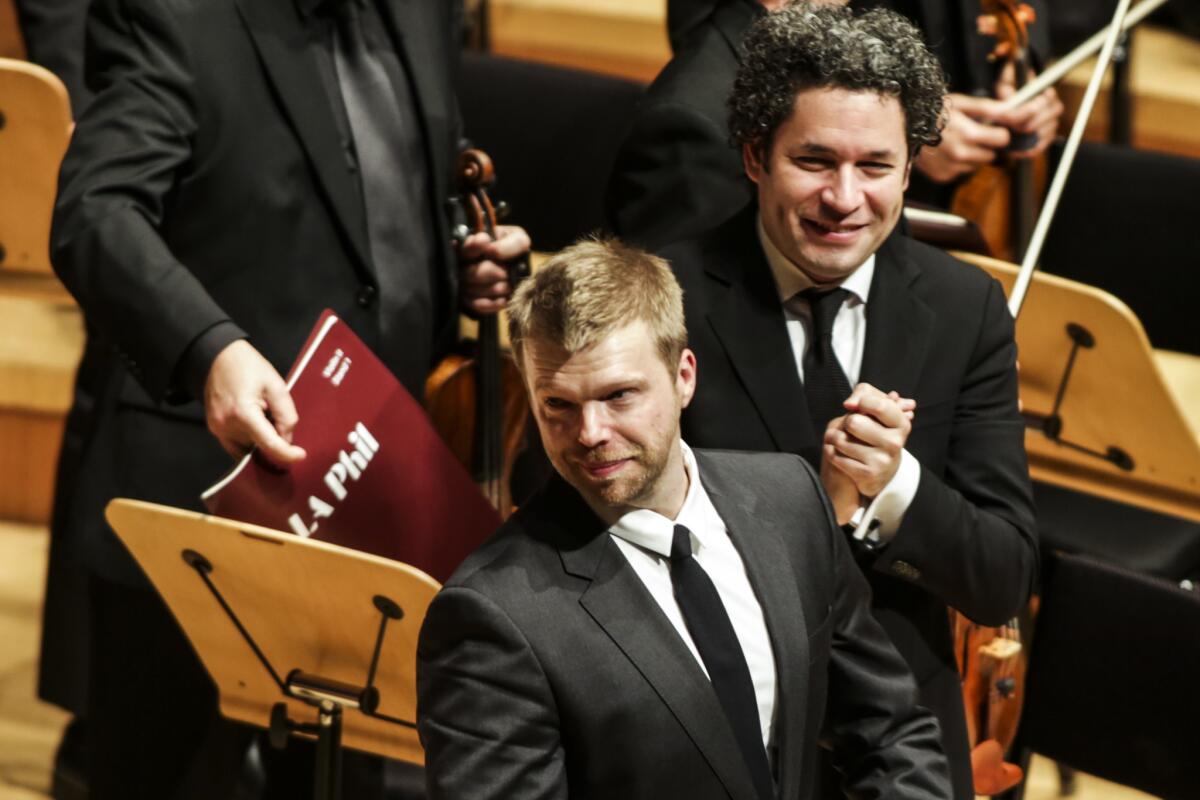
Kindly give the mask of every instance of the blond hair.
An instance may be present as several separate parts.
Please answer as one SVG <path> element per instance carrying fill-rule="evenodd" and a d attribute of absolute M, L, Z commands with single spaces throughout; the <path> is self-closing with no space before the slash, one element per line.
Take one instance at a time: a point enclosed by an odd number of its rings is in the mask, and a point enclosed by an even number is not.
<path fill-rule="evenodd" d="M 563 348 L 570 355 L 596 344 L 615 331 L 639 320 L 645 323 L 668 370 L 675 371 L 687 341 L 681 289 L 665 260 L 611 238 L 581 240 L 554 255 L 516 290 L 508 306 L 509 335 L 518 365 L 522 364 L 522 349 L 525 339 L 537 339 Z"/>

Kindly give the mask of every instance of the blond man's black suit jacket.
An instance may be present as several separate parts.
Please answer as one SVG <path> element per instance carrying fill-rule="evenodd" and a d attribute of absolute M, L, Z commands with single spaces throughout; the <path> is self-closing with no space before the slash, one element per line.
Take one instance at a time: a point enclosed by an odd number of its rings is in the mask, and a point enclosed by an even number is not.
<path fill-rule="evenodd" d="M 458 570 L 435 599 L 423 624 L 418 651 L 418 718 L 431 798 L 730 798 L 750 800 L 755 792 L 717 698 L 699 665 L 606 530 L 574 490 L 556 477 Z M 916 705 L 913 678 L 868 610 L 869 591 L 828 508 L 813 471 L 794 455 L 696 451 L 700 477 L 742 558 L 764 614 L 775 655 L 778 691 L 774 732 L 778 798 L 817 798 L 815 761 L 819 740 L 831 746 L 847 787 L 856 797 L 937 798 L 950 796 L 947 770 L 934 717 Z"/>

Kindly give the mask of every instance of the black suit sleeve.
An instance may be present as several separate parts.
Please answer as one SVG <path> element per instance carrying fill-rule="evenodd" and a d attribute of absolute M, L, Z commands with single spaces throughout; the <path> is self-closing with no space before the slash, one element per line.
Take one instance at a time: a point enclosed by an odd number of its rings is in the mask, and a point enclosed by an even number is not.
<path fill-rule="evenodd" d="M 556 707 L 546 676 L 523 634 L 502 610 L 484 595 L 467 588 L 447 587 L 440 592 L 429 609 L 420 634 L 417 657 L 418 731 L 426 753 L 427 788 L 430 798 L 566 798 L 568 786 Z"/>
<path fill-rule="evenodd" d="M 154 399 L 164 398 L 183 354 L 199 335 L 228 319 L 190 270 L 174 257 L 160 231 L 172 194 L 192 156 L 191 143 L 197 129 L 193 74 L 183 28 L 188 23 L 166 3 L 153 0 L 97 0 L 88 23 L 90 79 L 97 94 L 79 121 L 62 167 L 51 239 L 52 260 L 57 274 L 81 305 L 90 325 L 105 339 L 114 343 L 130 372 Z"/>
<path fill-rule="evenodd" d="M 940 730 L 934 715 L 917 704 L 917 689 L 912 673 L 870 611 L 870 587 L 855 562 L 848 545 L 834 519 L 832 509 L 813 471 L 806 470 L 823 505 L 829 533 L 834 577 L 830 613 L 817 631 L 808 631 L 811 644 L 818 646 L 829 640 L 828 693 L 823 737 L 832 748 L 833 760 L 842 776 L 845 796 L 860 798 L 951 798 L 949 770 L 942 748 Z"/>
<path fill-rule="evenodd" d="M 978 623 L 1000 626 L 1020 612 L 1035 587 L 1038 571 L 1038 553 L 1024 444 L 1024 428 L 1017 404 L 1018 382 L 1013 322 L 999 284 L 991 280 L 982 309 L 978 339 L 957 400 L 943 478 L 923 466 L 918 490 L 891 544 L 883 550 L 873 567 L 909 577 Z M 898 561 L 915 567 L 916 573 L 895 569 Z"/>
<path fill-rule="evenodd" d="M 730 145 L 727 129 L 694 109 L 679 103 L 649 104 L 638 111 L 629 134 L 618 153 L 614 171 L 605 194 L 605 209 L 610 227 L 617 234 L 652 250 L 715 227 L 745 207 L 752 199 L 751 183 L 744 173 L 741 154 Z"/>

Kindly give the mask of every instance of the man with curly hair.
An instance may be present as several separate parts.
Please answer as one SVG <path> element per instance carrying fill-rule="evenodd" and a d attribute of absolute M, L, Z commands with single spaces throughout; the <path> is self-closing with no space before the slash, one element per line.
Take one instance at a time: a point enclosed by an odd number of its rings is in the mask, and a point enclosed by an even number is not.
<path fill-rule="evenodd" d="M 764 14 L 785 6 L 790 0 L 669 0 L 667 21 L 674 57 L 645 92 L 618 155 L 604 199 L 608 225 L 614 233 L 653 249 L 697 234 L 728 219 L 751 202 L 753 191 L 741 168 L 740 154 L 730 146 L 724 103 L 742 56 L 741 43 L 749 27 Z M 919 26 L 950 80 L 943 142 L 922 149 L 916 162 L 908 199 L 946 207 L 959 183 L 1008 147 L 1016 133 L 1037 138 L 1030 149 L 1012 155 L 1026 159 L 1041 154 L 1054 138 L 1063 108 L 1053 88 L 1015 110 L 1005 110 L 998 99 L 1015 91 L 1013 70 L 988 59 L 991 41 L 974 29 L 982 9 L 978 0 L 850 0 L 850 8 L 884 6 L 903 14 Z M 1043 0 L 1030 0 L 1037 9 L 1038 22 L 1030 28 L 1032 60 L 1039 63 L 1049 52 L 1048 27 Z M 848 0 L 823 0 L 844 5 Z"/>
<path fill-rule="evenodd" d="M 725 224 L 663 250 L 683 285 L 691 347 L 702 367 L 695 398 L 682 417 L 686 441 L 709 448 L 794 452 L 804 456 L 819 473 L 874 590 L 874 612 L 917 677 L 923 703 L 939 716 L 958 798 L 973 797 L 964 713 L 947 611 L 951 607 L 984 624 L 1000 625 L 1023 609 L 1036 582 L 1038 554 L 1017 394 L 1013 325 L 1000 285 L 981 271 L 895 232 L 905 189 L 919 151 L 938 142 L 945 88 L 940 66 L 910 22 L 886 9 L 859 13 L 843 7 L 796 5 L 762 18 L 751 30 L 729 102 L 729 126 L 755 189 L 755 203 Z"/>

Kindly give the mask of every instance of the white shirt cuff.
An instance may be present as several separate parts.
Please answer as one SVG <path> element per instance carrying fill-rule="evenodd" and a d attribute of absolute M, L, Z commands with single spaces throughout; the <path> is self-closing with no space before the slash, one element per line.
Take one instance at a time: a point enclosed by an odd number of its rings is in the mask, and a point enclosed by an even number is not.
<path fill-rule="evenodd" d="M 905 449 L 901 454 L 900 464 L 894 476 L 879 494 L 874 498 L 866 508 L 860 508 L 851 519 L 851 524 L 855 526 L 853 537 L 859 540 L 880 544 L 889 542 L 900 526 L 904 515 L 914 498 L 918 488 L 921 473 L 919 461 Z"/>

